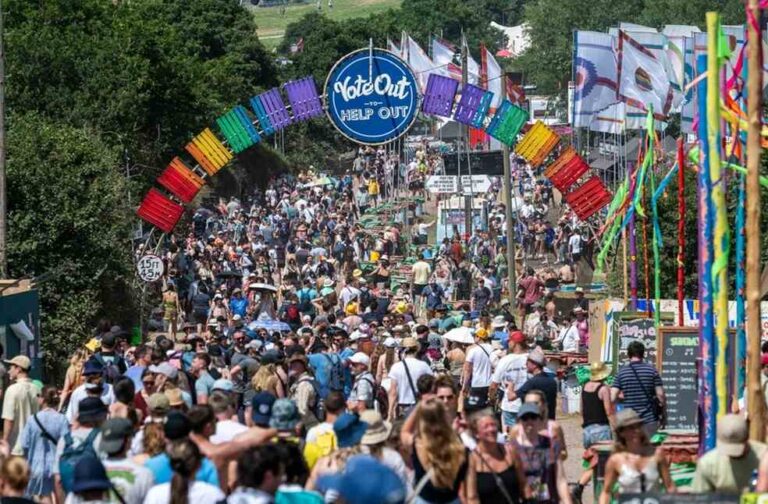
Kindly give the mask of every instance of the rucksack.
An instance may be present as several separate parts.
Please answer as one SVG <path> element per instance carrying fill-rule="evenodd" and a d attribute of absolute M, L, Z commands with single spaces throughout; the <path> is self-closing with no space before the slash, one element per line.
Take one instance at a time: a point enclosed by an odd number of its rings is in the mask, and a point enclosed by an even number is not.
<path fill-rule="evenodd" d="M 310 293 L 311 292 L 308 288 L 304 288 L 298 291 L 299 299 L 298 308 L 300 312 L 305 313 L 309 312 L 312 307 L 311 299 L 312 300 Z"/>
<path fill-rule="evenodd" d="M 64 448 L 59 461 L 59 472 L 63 488 L 67 494 L 71 493 L 74 482 L 75 467 L 80 460 L 86 457 L 91 457 L 98 458 L 96 451 L 93 446 L 94 441 L 100 430 L 94 427 L 82 443 L 75 447 L 73 437 L 69 431 L 64 436 Z"/>
<path fill-rule="evenodd" d="M 315 418 L 305 418 L 304 423 L 307 428 L 311 428 L 313 426 L 325 421 L 326 415 L 324 400 L 321 396 L 319 390 L 319 386 L 316 380 L 310 377 L 299 379 L 298 384 L 305 382 L 309 382 L 312 386 L 315 392 L 315 399 L 314 404 L 309 405 L 310 410 L 309 413 Z"/>
<path fill-rule="evenodd" d="M 380 413 L 385 418 L 388 413 L 389 409 L 389 397 L 386 389 L 382 386 L 367 378 L 361 378 L 366 381 L 372 386 L 373 392 L 373 406 L 374 410 Z"/>
<path fill-rule="evenodd" d="M 300 320 L 300 312 L 298 306 L 295 304 L 289 304 L 286 310 L 286 316 L 287 320 L 295 322 Z"/>
<path fill-rule="evenodd" d="M 116 356 L 108 362 L 101 354 L 94 354 L 93 358 L 97 360 L 103 367 L 102 372 L 102 376 L 105 383 L 110 384 L 114 384 L 122 375 L 118 363 L 122 357 Z"/>
<path fill-rule="evenodd" d="M 328 374 L 329 378 L 328 388 L 332 391 L 343 391 L 344 387 L 344 376 L 340 357 L 337 356 L 337 360 L 334 360 L 331 355 L 325 354 L 321 354 L 327 359 L 331 366 Z"/>

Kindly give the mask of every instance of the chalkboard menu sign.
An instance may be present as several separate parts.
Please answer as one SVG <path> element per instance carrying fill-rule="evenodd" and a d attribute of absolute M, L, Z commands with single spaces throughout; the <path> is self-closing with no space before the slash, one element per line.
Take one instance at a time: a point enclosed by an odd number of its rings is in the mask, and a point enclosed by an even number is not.
<path fill-rule="evenodd" d="M 641 341 L 645 348 L 645 362 L 655 363 L 657 350 L 657 335 L 653 315 L 646 312 L 620 312 L 613 315 L 615 322 L 614 337 L 614 349 L 615 369 L 628 362 L 627 349 L 630 343 L 634 341 Z M 674 314 L 668 313 L 660 313 L 661 324 L 668 324 L 674 319 Z"/>
<path fill-rule="evenodd" d="M 697 416 L 698 391 L 697 386 L 697 364 L 699 337 L 697 328 L 683 327 L 660 327 L 657 345 L 657 367 L 663 382 L 667 400 L 667 429 L 672 430 L 698 431 Z"/>
<path fill-rule="evenodd" d="M 737 504 L 741 502 L 739 494 L 698 493 L 685 494 L 685 493 L 668 494 L 658 493 L 644 493 L 642 494 L 619 494 L 617 502 L 621 504 L 704 504 Z"/>

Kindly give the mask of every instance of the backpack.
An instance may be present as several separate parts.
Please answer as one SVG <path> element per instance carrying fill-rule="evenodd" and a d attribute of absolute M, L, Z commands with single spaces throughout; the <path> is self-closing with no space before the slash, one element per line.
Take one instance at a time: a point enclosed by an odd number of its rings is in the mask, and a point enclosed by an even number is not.
<path fill-rule="evenodd" d="M 325 421 L 326 415 L 325 411 L 324 400 L 321 396 L 319 390 L 319 386 L 317 382 L 314 378 L 309 377 L 298 380 L 297 384 L 308 382 L 311 384 L 315 392 L 315 399 L 314 404 L 310 404 L 310 410 L 303 420 L 305 427 L 308 429 L 321 422 Z"/>
<path fill-rule="evenodd" d="M 306 443 L 304 450 L 304 456 L 308 466 L 311 470 L 320 458 L 330 455 L 332 452 L 336 451 L 338 444 L 336 434 L 331 430 L 322 433 L 316 436 L 315 441 Z"/>
<path fill-rule="evenodd" d="M 288 305 L 285 312 L 287 320 L 290 321 L 295 322 L 300 320 L 300 312 L 298 306 L 292 303 Z"/>
<path fill-rule="evenodd" d="M 373 406 L 374 410 L 380 413 L 384 418 L 388 414 L 389 408 L 389 397 L 386 389 L 382 386 L 367 378 L 361 378 L 367 382 L 373 387 Z"/>
<path fill-rule="evenodd" d="M 88 435 L 84 441 L 76 447 L 74 445 L 74 439 L 69 431 L 64 436 L 64 448 L 59 460 L 59 472 L 63 488 L 67 494 L 71 493 L 74 482 L 75 467 L 80 460 L 86 457 L 91 457 L 98 458 L 96 451 L 93 446 L 94 441 L 100 430 L 95 427 Z"/>
<path fill-rule="evenodd" d="M 343 391 L 344 387 L 344 376 L 341 363 L 341 359 L 337 355 L 337 360 L 334 360 L 329 354 L 321 354 L 328 360 L 331 365 L 329 372 L 328 388 L 332 391 Z"/>
<path fill-rule="evenodd" d="M 309 289 L 305 288 L 299 290 L 298 295 L 299 299 L 298 308 L 300 312 L 305 313 L 309 312 L 312 307 L 311 298 Z"/>
<path fill-rule="evenodd" d="M 95 359 L 103 366 L 102 375 L 104 382 L 108 384 L 113 384 L 123 375 L 118 364 L 122 358 L 117 356 L 109 361 L 105 360 L 101 354 L 94 354 L 93 358 Z"/>

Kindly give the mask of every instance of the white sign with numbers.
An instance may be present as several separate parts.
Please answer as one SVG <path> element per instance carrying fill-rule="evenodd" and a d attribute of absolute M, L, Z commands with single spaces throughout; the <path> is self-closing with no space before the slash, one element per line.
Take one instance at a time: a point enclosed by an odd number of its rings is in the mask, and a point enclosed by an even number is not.
<path fill-rule="evenodd" d="M 140 278 L 146 282 L 153 282 L 159 280 L 162 276 L 164 272 L 164 263 L 160 257 L 152 254 L 147 254 L 140 258 L 137 265 L 137 271 Z"/>

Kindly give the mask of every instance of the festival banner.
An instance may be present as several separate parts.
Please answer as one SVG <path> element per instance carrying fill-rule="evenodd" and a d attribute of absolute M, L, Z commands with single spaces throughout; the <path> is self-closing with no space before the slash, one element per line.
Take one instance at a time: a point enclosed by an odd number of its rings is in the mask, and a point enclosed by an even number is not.
<path fill-rule="evenodd" d="M 431 41 L 432 60 L 435 66 L 433 73 L 453 78 L 457 80 L 461 81 L 461 70 L 459 66 L 454 63 L 454 58 L 456 54 L 456 47 L 447 42 L 434 36 Z"/>
<path fill-rule="evenodd" d="M 589 127 L 594 115 L 617 102 L 617 63 L 615 49 L 615 38 L 605 33 L 582 31 L 577 31 L 574 38 L 575 48 L 575 58 L 573 64 L 575 85 L 573 103 L 573 127 Z"/>
<path fill-rule="evenodd" d="M 504 75 L 500 66 L 494 57 L 493 54 L 484 47 L 482 47 L 486 64 L 486 75 L 485 88 L 494 93 L 494 94 L 490 107 L 491 112 L 495 111 L 501 103 L 504 93 Z"/>
<path fill-rule="evenodd" d="M 621 100 L 646 112 L 651 106 L 655 114 L 660 119 L 664 119 L 671 109 L 674 93 L 663 63 L 656 58 L 653 53 L 633 38 L 626 32 L 620 30 L 619 43 L 619 55 L 618 78 L 619 84 L 618 95 Z"/>
<path fill-rule="evenodd" d="M 409 36 L 407 36 L 408 52 L 408 63 L 415 75 L 419 84 L 420 90 L 422 92 L 426 89 L 429 73 L 433 71 L 435 66 L 431 59 L 429 57 L 417 43 Z"/>

